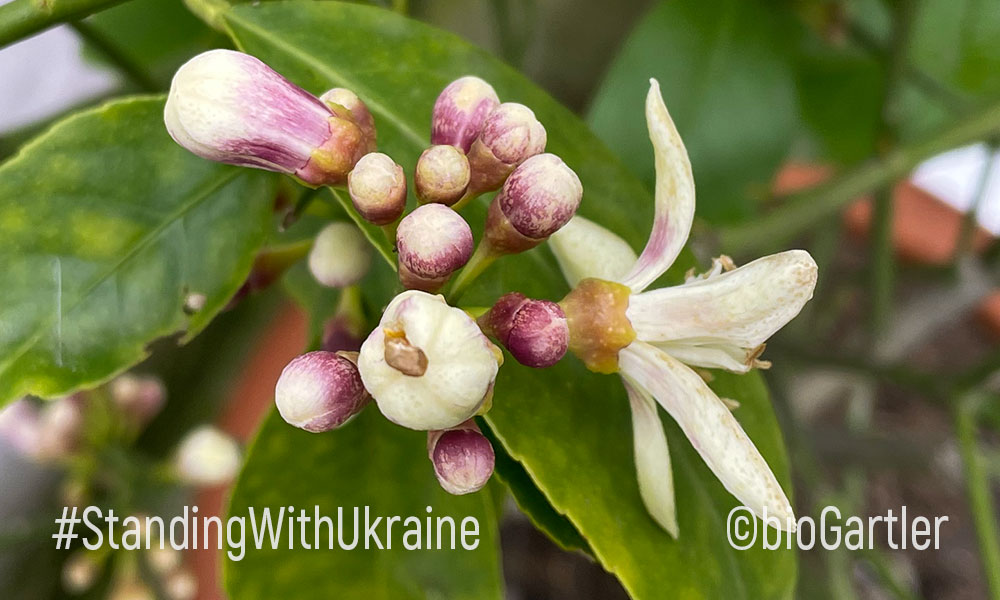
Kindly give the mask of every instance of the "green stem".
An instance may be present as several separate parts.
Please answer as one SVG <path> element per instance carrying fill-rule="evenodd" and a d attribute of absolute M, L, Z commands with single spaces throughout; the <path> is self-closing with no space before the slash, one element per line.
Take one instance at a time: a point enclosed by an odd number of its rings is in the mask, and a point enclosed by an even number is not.
<path fill-rule="evenodd" d="M 459 212 L 465 207 L 473 200 L 481 194 L 477 193 L 466 192 L 466 194 L 450 207 L 456 212 Z"/>
<path fill-rule="evenodd" d="M 987 161 L 977 181 L 972 202 L 964 215 L 960 232 L 955 247 L 953 257 L 953 266 L 957 266 L 958 261 L 965 255 L 971 254 L 974 244 L 974 235 L 977 223 L 978 210 L 984 199 L 988 185 L 993 173 L 996 160 L 996 145 L 991 143 L 987 155 Z"/>
<path fill-rule="evenodd" d="M 923 160 L 950 149 L 988 138 L 1000 133 L 1000 102 L 995 102 L 959 120 L 936 134 L 914 143 L 898 147 L 883 156 L 868 161 L 827 183 L 789 197 L 783 206 L 745 225 L 720 228 L 717 233 L 719 243 L 724 251 L 737 254 L 753 251 L 757 252 L 785 246 L 803 232 L 835 216 L 840 209 L 857 198 L 904 176 Z"/>
<path fill-rule="evenodd" d="M 1000 600 L 1000 541 L 997 534 L 996 511 L 991 493 L 988 476 L 984 467 L 976 437 L 975 396 L 967 396 L 958 400 L 955 411 L 955 428 L 965 469 L 967 491 L 980 549 L 980 555 L 992 600 Z"/>
<path fill-rule="evenodd" d="M 15 0 L 0 6 L 0 47 L 4 46 L 57 24 L 82 18 L 117 4 L 125 0 Z"/>
<path fill-rule="evenodd" d="M 140 65 L 127 55 L 111 40 L 101 32 L 84 21 L 74 21 L 68 24 L 79 34 L 83 41 L 101 53 L 136 87 L 147 92 L 156 92 L 162 90 L 159 85 Z"/>
<path fill-rule="evenodd" d="M 478 246 L 469 261 L 460 272 L 446 295 L 449 304 L 455 305 L 469 285 L 487 268 L 501 255 L 494 253 L 489 245 L 484 240 Z"/>
<path fill-rule="evenodd" d="M 876 197 L 874 205 L 874 217 L 872 237 L 872 272 L 871 323 L 872 335 L 876 340 L 884 332 L 891 316 L 895 274 L 893 239 L 893 201 L 891 189 L 883 189 Z"/>

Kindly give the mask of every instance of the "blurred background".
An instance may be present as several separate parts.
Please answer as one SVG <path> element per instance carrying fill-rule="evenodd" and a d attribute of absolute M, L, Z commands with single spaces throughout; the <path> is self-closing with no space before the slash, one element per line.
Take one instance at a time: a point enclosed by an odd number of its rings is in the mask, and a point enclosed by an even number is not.
<path fill-rule="evenodd" d="M 740 263 L 775 248 L 805 247 L 820 263 L 821 282 L 805 313 L 769 344 L 766 357 L 780 366 L 766 374 L 791 456 L 797 513 L 814 514 L 830 503 L 856 515 L 879 514 L 904 504 L 917 514 L 950 516 L 939 551 L 813 551 L 801 553 L 798 597 L 839 599 L 1000 598 L 1000 547 L 997 543 L 996 479 L 1000 474 L 1000 245 L 1000 168 L 996 168 L 1000 126 L 1000 0 L 689 0 L 600 2 L 595 0 L 416 0 L 392 7 L 457 33 L 504 59 L 587 119 L 597 133 L 649 184 L 654 170 L 640 110 L 648 77 L 656 76 L 691 155 L 699 197 L 694 250 L 703 263 L 722 250 Z M 306 318 L 275 287 L 243 299 L 187 347 L 165 341 L 131 378 L 63 403 L 59 410 L 19 402 L 37 428 L 58 432 L 74 420 L 101 421 L 100 438 L 29 447 L 9 414 L 0 422 L 0 598 L 69 598 L 88 581 L 88 597 L 134 598 L 106 581 L 107 556 L 74 563 L 54 551 L 48 536 L 54 509 L 75 498 L 96 471 L 115 495 L 155 495 L 158 502 L 178 506 L 194 497 L 206 510 L 222 510 L 224 481 L 157 477 L 157 466 L 175 459 L 200 425 L 245 443 L 269 405 L 280 368 L 306 345 Z M 0 160 L 65 112 L 125 93 L 163 92 L 175 68 L 199 51 L 229 43 L 190 14 L 180 0 L 137 0 L 0 49 Z M 626 598 L 616 581 L 587 559 L 556 548 L 509 504 L 502 528 L 504 570 L 511 599 Z M 152 569 L 158 598 L 220 598 L 216 556 L 204 552 L 182 557 L 164 556 L 121 569 Z M 71 442 L 76 458 L 69 464 L 51 459 Z M 219 355 L 221 341 L 240 352 Z"/>

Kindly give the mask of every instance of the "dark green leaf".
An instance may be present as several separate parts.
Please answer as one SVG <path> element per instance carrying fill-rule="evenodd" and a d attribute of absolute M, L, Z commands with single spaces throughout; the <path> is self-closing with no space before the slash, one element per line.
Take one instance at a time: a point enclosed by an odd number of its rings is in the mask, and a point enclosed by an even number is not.
<path fill-rule="evenodd" d="M 681 538 L 675 541 L 655 525 L 641 503 L 635 478 L 627 400 L 618 378 L 588 373 L 577 360 L 569 358 L 553 369 L 531 371 L 508 359 L 497 382 L 494 408 L 485 419 L 512 459 L 521 464 L 558 514 L 565 515 L 607 569 L 619 577 L 634 598 L 689 597 L 712 598 L 787 598 L 794 585 L 796 566 L 794 552 L 734 551 L 726 542 L 725 517 L 736 501 L 724 491 L 674 426 L 669 428 L 679 496 Z M 236 7 L 227 18 L 237 44 L 316 94 L 336 85 L 352 88 L 370 105 L 378 124 L 380 148 L 410 170 L 428 141 L 431 106 L 440 90 L 452 79 L 472 72 L 492 82 L 503 100 L 523 102 L 533 109 L 549 131 L 549 151 L 559 154 L 580 176 L 586 191 L 580 213 L 613 229 L 639 248 L 651 228 L 652 200 L 641 183 L 590 133 L 581 121 L 516 72 L 451 35 L 382 11 L 332 2 L 285 2 Z M 518 290 L 533 297 L 558 299 L 568 290 L 548 249 L 543 247 L 501 260 L 465 294 L 470 305 L 487 306 L 505 291 Z M 720 375 L 716 382 L 720 392 L 744 403 L 737 415 L 789 490 L 787 468 L 781 437 L 760 378 Z M 644 132 L 642 95 L 614 107 L 618 124 L 641 131 L 636 146 L 652 153 Z M 366 285 L 374 303 L 384 304 L 396 283 L 390 272 L 371 275 Z M 315 462 L 301 461 L 301 469 L 286 461 L 279 467 L 306 479 L 322 471 L 324 480 L 334 482 Z M 465 215 L 477 230 L 483 221 L 485 201 L 470 206 Z M 231 579 L 260 576 L 239 564 L 231 570 Z M 255 469 L 255 460 L 266 460 L 267 448 L 259 445 L 247 469 Z M 315 581 L 330 578 L 330 569 L 318 568 L 309 574 Z M 741 144 L 740 157 L 753 156 L 758 150 Z M 718 115 L 723 124 L 740 118 Z M 692 266 L 689 257 L 677 268 Z M 546 515 L 532 514 L 542 524 Z"/>
<path fill-rule="evenodd" d="M 258 515 L 268 506 L 275 512 L 290 505 L 312 517 L 315 511 L 331 517 L 336 526 L 338 508 L 344 507 L 343 541 L 349 545 L 354 538 L 354 507 L 361 507 L 360 545 L 352 551 L 340 548 L 335 530 L 332 550 L 327 549 L 328 528 L 322 528 L 321 549 L 288 549 L 286 540 L 278 549 L 249 549 L 241 562 L 230 562 L 226 580 L 230 597 L 243 599 L 350 600 L 502 599 L 502 587 L 499 569 L 497 519 L 493 495 L 485 491 L 465 496 L 450 496 L 439 487 L 426 453 L 426 433 L 401 429 L 385 419 L 370 405 L 358 418 L 334 432 L 314 435 L 291 427 L 274 412 L 266 422 L 252 448 L 232 498 L 229 515 L 246 517 L 251 506 Z M 457 550 L 451 550 L 450 527 L 444 525 L 444 550 L 404 550 L 403 534 L 413 526 L 398 520 L 392 527 L 391 548 L 363 550 L 365 536 L 364 509 L 370 506 L 371 518 L 383 517 L 378 531 L 383 545 L 388 544 L 385 516 L 416 517 L 426 533 L 425 519 L 449 516 L 459 525 L 466 516 L 479 521 L 479 546 L 470 552 L 462 547 L 460 534 L 456 534 Z M 306 542 L 313 545 L 312 524 L 308 525 Z M 432 526 L 436 549 L 437 524 Z M 426 544 L 425 532 L 420 539 Z"/>
<path fill-rule="evenodd" d="M 795 24 L 786 12 L 763 0 L 726 0 L 709 4 L 699 0 L 672 0 L 660 2 L 630 36 L 597 93 L 590 114 L 590 122 L 600 137 L 651 187 L 655 172 L 643 119 L 622 119 L 622 108 L 641 106 L 651 76 L 660 81 L 664 98 L 689 151 L 698 189 L 700 217 L 714 222 L 738 220 L 754 213 L 756 205 L 753 199 L 765 195 L 773 174 L 788 152 L 796 124 L 796 100 L 793 71 L 789 53 L 799 35 Z"/>
<path fill-rule="evenodd" d="M 245 279 L 255 253 L 267 235 L 275 179 L 266 173 L 214 164 L 194 156 L 171 141 L 162 123 L 162 98 L 140 98 L 114 102 L 63 120 L 0 167 L 0 269 L 5 283 L 0 288 L 0 404 L 26 394 L 55 396 L 98 383 L 144 358 L 148 343 L 162 336 L 185 332 L 188 339 L 205 327 Z M 204 294 L 205 306 L 189 318 L 182 309 L 188 293 Z"/>

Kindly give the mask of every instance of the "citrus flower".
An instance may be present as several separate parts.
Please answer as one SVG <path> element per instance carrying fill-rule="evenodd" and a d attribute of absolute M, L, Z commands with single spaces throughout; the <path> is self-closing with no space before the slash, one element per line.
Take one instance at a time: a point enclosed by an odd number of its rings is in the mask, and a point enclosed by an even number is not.
<path fill-rule="evenodd" d="M 689 278 L 680 286 L 645 290 L 673 264 L 688 238 L 695 210 L 694 182 L 686 150 L 661 98 L 657 81 L 652 80 L 645 107 L 648 129 L 654 149 L 656 171 L 655 216 L 650 238 L 638 259 L 621 237 L 578 216 L 551 237 L 550 244 L 573 290 L 561 303 L 570 327 L 570 349 L 594 372 L 621 374 L 632 409 L 635 459 L 641 496 L 652 517 L 676 538 L 678 528 L 668 447 L 656 405 L 664 407 L 726 489 L 757 515 L 777 518 L 782 529 L 794 529 L 792 507 L 770 468 L 730 410 L 692 367 L 717 368 L 739 373 L 770 365 L 758 359 L 768 338 L 798 314 L 813 293 L 818 269 L 807 251 L 795 250 L 767 256 L 737 269 L 727 257 L 717 258 L 708 274 Z"/>

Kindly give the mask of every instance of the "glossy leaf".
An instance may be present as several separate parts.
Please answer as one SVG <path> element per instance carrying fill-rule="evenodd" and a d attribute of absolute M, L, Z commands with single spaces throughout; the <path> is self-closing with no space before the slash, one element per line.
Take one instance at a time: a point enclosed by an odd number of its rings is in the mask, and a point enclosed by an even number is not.
<path fill-rule="evenodd" d="M 255 440 L 229 506 L 229 515 L 247 516 L 251 507 L 256 511 L 292 506 L 312 517 L 316 511 L 332 518 L 336 528 L 339 507 L 344 507 L 342 538 L 334 530 L 334 549 L 328 550 L 328 529 L 323 525 L 320 549 L 305 549 L 296 541 L 296 549 L 288 549 L 287 540 L 276 549 L 267 544 L 263 550 L 249 548 L 241 562 L 230 562 L 226 579 L 230 597 L 244 599 L 295 598 L 299 600 L 373 600 L 422 600 L 426 598 L 501 600 L 502 588 L 499 569 L 497 519 L 493 496 L 486 491 L 464 496 L 451 496 L 439 487 L 426 453 L 426 433 L 405 430 L 385 420 L 372 405 L 354 420 L 332 433 L 312 434 L 291 427 L 274 411 Z M 413 526 L 401 520 L 393 523 L 391 537 L 386 532 L 387 516 L 414 517 L 421 521 L 423 545 L 427 545 L 425 519 L 449 515 L 459 526 L 465 517 L 473 517 L 479 524 L 478 546 L 472 551 L 462 548 L 459 527 L 455 550 L 451 550 L 450 526 L 444 525 L 444 550 L 437 550 L 437 524 L 432 524 L 435 549 L 405 550 L 403 534 Z M 365 549 L 365 507 L 370 507 L 370 521 L 383 516 L 377 531 L 385 550 Z M 350 545 L 354 538 L 354 507 L 360 507 L 359 544 L 353 551 L 339 547 L 339 539 Z M 305 539 L 311 546 L 314 540 L 311 522 Z"/>
<path fill-rule="evenodd" d="M 200 331 L 224 306 L 248 274 L 254 254 L 268 234 L 274 190 L 271 174 L 221 165 L 202 160 L 173 143 L 162 124 L 162 98 L 138 98 L 114 102 L 64 119 L 0 167 L 0 270 L 4 280 L 0 290 L 0 404 L 23 395 L 55 396 L 98 383 L 144 358 L 148 344 L 160 337 L 183 332 L 188 339 Z M 189 317 L 182 308 L 189 293 L 204 294 L 204 307 Z"/>
<path fill-rule="evenodd" d="M 675 459 L 682 538 L 674 540 L 658 528 L 642 506 L 635 477 L 627 402 L 618 378 L 588 373 L 577 360 L 568 357 L 555 369 L 531 370 L 507 360 L 497 384 L 494 407 L 485 419 L 510 456 L 526 470 L 556 513 L 565 515 L 607 569 L 618 576 L 634 598 L 687 597 L 712 598 L 781 598 L 790 595 L 796 577 L 793 552 L 735 551 L 726 542 L 725 517 L 736 501 L 722 489 L 674 426 L 667 428 Z M 417 156 L 428 143 L 430 111 L 438 92 L 451 80 L 471 72 L 492 82 L 503 100 L 523 102 L 532 108 L 549 131 L 549 151 L 559 154 L 580 176 L 586 190 L 580 213 L 615 230 L 638 248 L 644 242 L 651 223 L 652 200 L 643 186 L 577 118 L 518 73 L 451 35 L 377 9 L 323 1 L 270 3 L 237 7 L 227 17 L 235 42 L 313 93 L 341 85 L 355 90 L 370 106 L 378 124 L 380 149 L 411 170 Z M 559 299 L 568 291 L 550 252 L 543 246 L 519 256 L 504 258 L 471 287 L 465 298 L 469 306 L 487 306 L 505 291 L 518 290 L 533 297 Z M 721 392 L 744 403 L 737 414 L 788 490 L 787 465 L 780 435 L 764 387 L 756 375 L 739 378 L 721 375 L 715 381 Z M 372 304 L 383 306 L 396 283 L 387 272 L 365 282 Z M 641 98 L 616 106 L 617 123 L 644 130 Z M 486 201 L 479 201 L 463 213 L 476 230 L 481 230 Z M 326 472 L 310 461 L 295 469 L 302 479 Z M 261 577 L 260 573 L 235 564 L 230 579 Z M 261 444 L 249 463 L 265 459 L 267 449 Z M 328 568 L 311 573 L 318 580 L 330 577 Z M 646 86 L 647 74 L 638 77 L 637 85 Z M 678 270 L 692 265 L 688 256 Z M 293 464 L 281 463 L 281 469 L 293 470 Z M 648 140 L 640 143 L 651 154 Z"/>
<path fill-rule="evenodd" d="M 621 120 L 622 107 L 642 105 L 650 77 L 659 78 L 664 98 L 689 151 L 698 189 L 699 217 L 715 222 L 739 220 L 755 213 L 757 198 L 766 195 L 772 176 L 788 152 L 797 121 L 794 73 L 789 56 L 799 32 L 788 15 L 764 1 L 727 0 L 710 4 L 697 0 L 669 0 L 660 2 L 638 25 L 626 42 L 595 97 L 589 116 L 595 131 L 651 188 L 654 168 L 652 154 L 648 149 L 645 124 L 641 119 Z"/>

